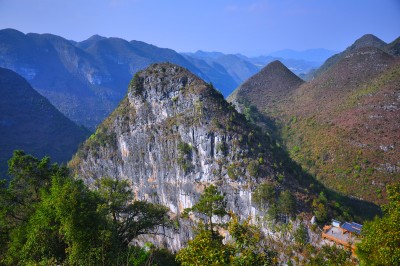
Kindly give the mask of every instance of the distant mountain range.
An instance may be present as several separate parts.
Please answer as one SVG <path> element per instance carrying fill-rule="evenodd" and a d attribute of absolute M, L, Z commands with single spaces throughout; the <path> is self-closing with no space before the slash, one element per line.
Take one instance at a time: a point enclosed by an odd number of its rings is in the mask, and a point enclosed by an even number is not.
<path fill-rule="evenodd" d="M 209 72 L 214 72 L 214 69 L 221 66 L 225 69 L 234 81 L 237 87 L 248 78 L 258 72 L 264 66 L 274 61 L 279 60 L 294 73 L 300 77 L 304 77 L 311 71 L 322 65 L 324 61 L 336 52 L 324 49 L 311 49 L 305 51 L 283 50 L 272 53 L 268 55 L 253 57 L 248 57 L 241 54 L 231 54 L 227 55 L 219 52 L 206 52 L 200 50 L 194 53 L 183 53 L 184 56 L 195 65 L 199 67 L 199 64 L 208 65 L 209 69 Z M 225 93 L 225 91 L 230 91 L 228 87 L 227 89 L 222 91 L 225 96 L 230 95 Z M 222 84 L 216 88 L 225 88 L 225 84 Z"/>
<path fill-rule="evenodd" d="M 303 168 L 314 175 L 325 185 L 338 192 L 377 203 L 382 203 L 385 197 L 384 193 L 386 184 L 390 184 L 400 179 L 400 88 L 400 77 L 399 38 L 388 45 L 375 36 L 368 34 L 359 39 L 344 51 L 332 56 L 319 68 L 314 72 L 310 82 L 302 82 L 282 64 L 273 62 L 242 84 L 228 99 L 243 111 L 254 109 L 266 119 L 257 121 L 266 124 L 267 129 L 275 128 L 267 123 L 273 123 L 279 132 L 273 132 L 283 143 L 294 160 L 301 164 Z"/>
<path fill-rule="evenodd" d="M 302 51 L 297 51 L 289 49 L 280 50 L 275 52 L 270 53 L 269 56 L 271 56 L 286 59 L 291 59 L 302 60 L 310 62 L 322 63 L 328 58 L 337 53 L 337 52 L 330 50 L 324 49 L 318 48 L 320 49 L 309 49 Z"/>
<path fill-rule="evenodd" d="M 186 68 L 207 82 L 211 82 L 226 97 L 245 80 L 256 73 L 265 65 L 275 60 L 279 59 L 296 74 L 304 76 L 311 70 L 319 66 L 323 62 L 309 61 L 305 60 L 312 52 L 299 53 L 304 56 L 291 52 L 295 59 L 290 59 L 290 54 L 282 52 L 276 53 L 282 57 L 270 56 L 263 56 L 251 58 L 239 54 L 235 55 L 228 55 L 217 52 L 202 52 L 180 54 L 170 49 L 161 48 L 139 41 L 128 41 L 118 38 L 107 38 L 95 35 L 84 41 L 80 42 L 71 41 L 52 34 L 37 34 L 33 33 L 25 34 L 13 29 L 0 30 L 0 67 L 11 69 L 26 78 L 37 91 L 48 99 L 59 110 L 76 123 L 83 125 L 92 130 L 115 108 L 124 95 L 130 80 L 137 71 L 145 68 L 152 63 L 161 62 L 171 62 Z"/>
<path fill-rule="evenodd" d="M 12 155 L 14 150 L 19 149 L 25 150 L 28 153 L 39 157 L 50 156 L 53 162 L 65 163 L 69 161 L 77 149 L 79 144 L 85 140 L 90 134 L 88 130 L 75 124 L 56 109 L 48 100 L 33 89 L 23 77 L 8 69 L 0 68 L 0 136 L 0 179 L 5 177 L 7 169 L 7 161 Z"/>
<path fill-rule="evenodd" d="M 93 130 L 117 105 L 124 95 L 127 87 L 134 73 L 152 63 L 162 61 L 170 61 L 190 69 L 194 73 L 202 77 L 205 76 L 181 55 L 170 49 L 162 49 L 142 42 L 134 41 L 129 42 L 118 38 L 106 38 L 99 36 L 94 36 L 83 42 L 75 42 L 50 34 L 24 34 L 18 31 L 10 29 L 0 30 L 0 66 L 13 70 L 27 79 L 37 91 L 47 98 L 63 113 L 72 120 Z"/>

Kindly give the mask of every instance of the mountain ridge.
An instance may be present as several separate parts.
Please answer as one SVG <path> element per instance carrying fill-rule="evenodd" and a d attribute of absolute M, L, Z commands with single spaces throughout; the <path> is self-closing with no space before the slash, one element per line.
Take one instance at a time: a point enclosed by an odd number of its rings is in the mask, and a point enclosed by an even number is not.
<path fill-rule="evenodd" d="M 73 121 L 85 125 L 93 130 L 115 107 L 125 94 L 125 90 L 133 74 L 158 60 L 175 62 L 189 68 L 195 73 L 204 78 L 204 74 L 179 54 L 170 49 L 160 48 L 141 42 L 130 42 L 117 38 L 106 38 L 97 36 L 85 42 L 71 42 L 57 35 L 31 33 L 25 34 L 13 29 L 0 30 L 1 57 L 0 66 L 11 69 L 28 79 L 34 88 L 47 98 L 61 111 Z M 101 47 L 95 48 L 99 45 L 117 48 L 113 53 L 96 53 Z M 133 61 L 127 62 L 126 58 L 133 58 Z"/>
<path fill-rule="evenodd" d="M 393 54 L 386 53 L 387 45 L 373 36 L 367 35 L 352 45 L 345 51 L 327 60 L 319 75 L 312 80 L 299 86 L 288 94 L 273 101 L 260 93 L 248 94 L 238 97 L 237 91 L 228 98 L 239 100 L 249 99 L 248 105 L 260 106 L 260 102 L 264 101 L 270 104 L 271 110 L 259 110 L 267 122 L 277 125 L 278 131 L 277 137 L 281 139 L 292 158 L 324 184 L 330 188 L 343 194 L 377 203 L 385 202 L 384 187 L 398 178 L 400 172 L 398 168 L 400 155 L 398 154 L 399 122 L 396 116 L 400 116 L 398 99 L 399 65 L 400 59 Z M 381 47 L 368 46 L 372 44 Z M 326 67 L 327 62 L 332 65 Z M 346 181 L 353 180 L 351 184 Z"/>
<path fill-rule="evenodd" d="M 36 156 L 49 156 L 56 162 L 61 163 L 65 163 L 69 161 L 78 148 L 79 144 L 84 141 L 89 134 L 88 130 L 78 126 L 63 115 L 45 98 L 33 89 L 26 80 L 13 71 L 4 68 L 0 68 L 0 90 L 2 94 L 0 102 L 0 131 L 2 136 L 0 140 L 0 175 L 5 178 L 7 171 L 7 160 L 11 157 L 14 150 L 21 149 Z"/>
<path fill-rule="evenodd" d="M 380 39 L 372 34 L 365 34 L 359 38 L 352 44 L 343 51 L 332 56 L 325 61 L 324 64 L 314 71 L 308 73 L 305 77 L 306 80 L 311 80 L 315 78 L 320 75 L 338 62 L 344 57 L 348 54 L 357 49 L 365 47 L 373 47 L 378 48 L 384 50 L 389 49 L 385 51 L 392 55 L 396 54 L 391 54 L 391 50 L 390 50 L 390 46 Z M 391 44 L 393 47 L 393 53 L 397 52 L 396 51 L 396 39 Z"/>

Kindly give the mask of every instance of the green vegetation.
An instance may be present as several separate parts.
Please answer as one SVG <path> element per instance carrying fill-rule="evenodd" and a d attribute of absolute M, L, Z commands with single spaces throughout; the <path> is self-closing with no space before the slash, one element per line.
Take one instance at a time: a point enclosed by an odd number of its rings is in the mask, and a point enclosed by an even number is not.
<path fill-rule="evenodd" d="M 106 178 L 95 183 L 97 190 L 89 190 L 81 180 L 72 179 L 68 174 L 68 170 L 55 164 L 51 165 L 49 158 L 37 159 L 20 151 L 15 151 L 13 156 L 9 161 L 9 174 L 12 178 L 9 184 L 2 180 L 0 187 L 0 249 L 0 263 L 6 265 L 123 265 L 127 263 L 131 265 L 145 265 L 136 263 L 138 258 L 134 255 L 137 248 L 129 245 L 132 240 L 141 234 L 155 233 L 154 229 L 160 226 L 170 226 L 166 208 L 162 206 L 139 201 L 132 201 L 133 196 L 126 182 L 113 180 Z M 165 251 L 152 251 L 150 256 L 156 256 L 157 252 L 165 253 Z"/>
<path fill-rule="evenodd" d="M 276 220 L 280 217 L 295 217 L 296 211 L 296 200 L 292 194 L 289 190 L 281 191 L 278 195 L 274 185 L 270 183 L 263 183 L 258 185 L 253 193 L 252 200 L 255 205 L 262 210 L 268 210 L 268 217 L 272 220 Z"/>
<path fill-rule="evenodd" d="M 259 185 L 258 185 L 253 194 L 252 199 L 253 203 L 258 207 L 261 209 L 265 209 L 267 206 L 274 205 L 276 202 L 276 193 L 275 188 L 273 184 L 267 183 L 263 183 Z"/>
<path fill-rule="evenodd" d="M 277 265 L 277 254 L 269 248 L 263 243 L 263 236 L 257 227 L 250 225 L 250 219 L 240 223 L 237 217 L 231 213 L 231 219 L 228 224 L 228 231 L 233 239 L 230 243 L 222 244 L 223 237 L 219 234 L 215 224 L 213 226 L 212 217 L 215 215 L 221 217 L 227 214 L 225 197 L 219 192 L 215 186 L 211 185 L 205 189 L 198 202 L 190 209 L 185 210 L 187 214 L 191 211 L 196 212 L 205 216 L 207 222 L 206 226 L 202 221 L 197 226 L 197 234 L 195 238 L 189 242 L 187 246 L 179 251 L 177 255 L 177 261 L 183 265 L 235 265 L 240 266 Z M 219 228 L 224 225 L 218 224 Z"/>
<path fill-rule="evenodd" d="M 238 178 L 244 173 L 241 173 L 241 167 L 239 163 L 231 163 L 227 168 L 227 173 L 230 179 L 234 181 L 238 180 Z"/>
<path fill-rule="evenodd" d="M 183 142 L 179 142 L 177 146 L 178 152 L 178 156 L 177 161 L 178 163 L 182 168 L 185 173 L 189 172 L 193 166 L 191 161 L 192 157 L 192 146 L 187 143 Z"/>
<path fill-rule="evenodd" d="M 214 234 L 208 230 L 200 228 L 198 233 L 194 239 L 189 241 L 187 247 L 180 250 L 177 255 L 177 261 L 181 263 L 182 266 L 203 265 L 229 265 L 230 257 L 233 253 L 231 249 L 222 243 L 222 237 Z"/>
<path fill-rule="evenodd" d="M 294 216 L 296 211 L 296 203 L 295 199 L 292 194 L 289 190 L 284 190 L 286 191 L 282 191 L 279 196 L 278 203 L 277 202 L 279 212 L 285 215 L 290 216 Z"/>
<path fill-rule="evenodd" d="M 322 224 L 326 222 L 328 217 L 328 211 L 327 206 L 328 201 L 323 192 L 322 191 L 319 195 L 319 197 L 313 200 L 312 206 L 313 208 L 313 212 L 317 220 L 320 224 Z"/>
<path fill-rule="evenodd" d="M 309 262 L 305 265 L 310 266 L 345 266 L 356 265 L 356 263 L 352 260 L 351 255 L 351 251 L 344 249 L 340 247 L 324 245 L 321 249 L 317 251 L 315 255 L 310 257 Z"/>
<path fill-rule="evenodd" d="M 387 187 L 387 191 L 389 203 L 383 207 L 384 213 L 382 218 L 377 217 L 372 221 L 364 223 L 362 230 L 363 239 L 357 246 L 356 252 L 361 265 L 400 265 L 400 187 L 400 183 L 397 184 Z"/>
<path fill-rule="evenodd" d="M 255 160 L 251 160 L 248 164 L 247 168 L 246 169 L 250 176 L 254 177 L 258 177 L 258 175 L 260 171 L 260 165 L 259 161 Z"/>
<path fill-rule="evenodd" d="M 144 80 L 143 78 L 139 76 L 139 73 L 136 73 L 133 78 L 130 82 L 129 86 L 131 89 L 131 90 L 136 96 L 141 95 L 144 89 L 144 84 L 143 86 Z"/>
<path fill-rule="evenodd" d="M 308 240 L 308 232 L 307 228 L 304 224 L 300 224 L 300 225 L 295 231 L 293 235 L 294 236 L 295 244 L 299 249 L 301 249 L 307 244 Z"/>
<path fill-rule="evenodd" d="M 260 115 L 256 106 L 248 104 L 246 104 L 243 110 L 243 114 L 245 115 L 247 121 L 248 121 L 254 124 L 261 119 Z"/>
<path fill-rule="evenodd" d="M 227 214 L 226 207 L 226 201 L 224 195 L 221 194 L 214 185 L 210 185 L 205 189 L 203 194 L 200 197 L 199 201 L 191 208 L 185 209 L 185 213 L 193 212 L 201 214 L 206 217 L 205 221 L 206 225 L 205 229 L 210 231 L 214 234 L 216 234 L 212 219 L 213 216 L 217 216 L 222 217 Z"/>

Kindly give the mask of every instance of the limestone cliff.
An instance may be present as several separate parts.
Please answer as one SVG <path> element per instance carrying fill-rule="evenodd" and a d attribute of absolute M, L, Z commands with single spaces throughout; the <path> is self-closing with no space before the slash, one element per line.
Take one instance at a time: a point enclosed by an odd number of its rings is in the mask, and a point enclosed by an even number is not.
<path fill-rule="evenodd" d="M 269 138 L 247 122 L 243 115 L 239 114 L 214 88 L 183 68 L 168 63 L 154 65 L 135 75 L 130 84 L 127 95 L 121 102 L 119 106 L 98 128 L 95 134 L 91 136 L 81 148 L 70 163 L 75 174 L 90 184 L 96 179 L 107 176 L 119 179 L 126 179 L 131 182 L 136 198 L 162 204 L 170 208 L 172 215 L 179 218 L 181 212 L 194 204 L 206 185 L 215 183 L 226 196 L 229 208 L 242 217 L 255 217 L 261 214 L 252 206 L 251 192 L 256 184 L 269 179 L 272 183 L 277 178 L 279 165 L 272 155 L 272 150 L 277 149 Z M 172 237 L 161 240 L 170 248 L 176 250 L 186 243 L 191 235 L 189 224 L 179 220 L 181 225 L 178 233 L 170 231 L 165 233 Z M 280 182 L 276 189 L 280 191 L 282 184 L 290 181 L 280 172 Z"/>

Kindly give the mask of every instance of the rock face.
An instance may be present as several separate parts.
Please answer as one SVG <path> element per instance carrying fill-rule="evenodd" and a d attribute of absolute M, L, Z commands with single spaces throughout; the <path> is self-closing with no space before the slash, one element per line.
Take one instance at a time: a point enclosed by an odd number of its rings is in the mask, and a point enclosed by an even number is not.
<path fill-rule="evenodd" d="M 233 106 L 227 103 L 220 94 L 209 85 L 184 69 L 173 64 L 155 64 L 134 76 L 127 95 L 116 110 L 100 125 L 95 134 L 90 137 L 69 164 L 76 175 L 82 178 L 89 184 L 96 179 L 107 176 L 119 179 L 126 179 L 131 182 L 136 198 L 162 204 L 169 207 L 173 216 L 178 217 L 184 209 L 192 206 L 207 185 L 214 184 L 226 195 L 229 208 L 243 218 L 251 216 L 255 218 L 260 213 L 252 206 L 251 192 L 255 184 L 276 178 L 275 161 L 270 152 L 274 149 L 267 136 L 263 135 L 246 121 L 243 115 L 237 113 Z M 192 236 L 188 222 L 179 221 L 181 225 L 178 234 L 171 231 L 165 232 L 172 238 L 157 239 L 173 250 L 178 250 Z"/>

